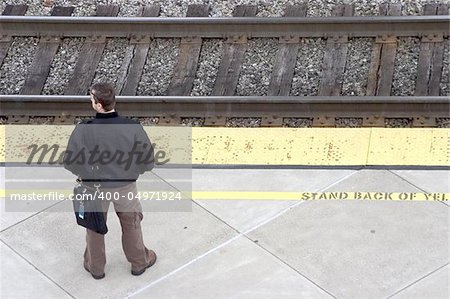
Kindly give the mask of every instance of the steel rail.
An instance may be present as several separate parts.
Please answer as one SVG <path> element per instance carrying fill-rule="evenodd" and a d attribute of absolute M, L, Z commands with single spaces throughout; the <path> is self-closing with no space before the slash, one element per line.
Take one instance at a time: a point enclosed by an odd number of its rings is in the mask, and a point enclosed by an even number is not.
<path fill-rule="evenodd" d="M 178 119 L 182 117 L 201 117 L 219 119 L 223 119 L 227 117 L 260 117 L 274 119 L 279 119 L 285 117 L 397 117 L 420 117 L 425 118 L 450 117 L 450 97 L 429 96 L 417 97 L 410 96 L 402 97 L 339 96 L 317 97 L 253 97 L 229 97 L 165 96 L 117 96 L 117 108 L 123 115 L 141 117 L 157 116 L 169 119 Z M 37 95 L 0 95 L 1 116 L 76 116 L 93 115 L 89 103 L 89 96 L 59 96 Z"/>
<path fill-rule="evenodd" d="M 334 104 L 348 103 L 355 104 L 415 104 L 419 103 L 442 104 L 446 103 L 450 105 L 450 97 L 444 96 L 116 96 L 117 102 L 154 103 L 162 102 L 163 103 L 250 103 L 273 104 L 307 104 L 311 103 Z M 49 103 L 68 102 L 86 103 L 91 97 L 87 95 L 0 95 L 0 103 L 13 102 L 45 102 Z"/>
<path fill-rule="evenodd" d="M 449 36 L 450 15 L 439 15 L 435 16 L 390 16 L 346 17 L 276 17 L 269 18 L 255 17 L 242 17 L 236 18 L 226 17 L 212 18 L 184 17 L 165 18 L 121 17 L 70 17 L 0 16 L 0 28 L 2 36 L 54 36 L 69 37 L 92 36 L 125 37 L 142 36 L 176 38 L 196 36 L 206 38 L 222 38 L 232 36 L 263 37 L 321 37 L 345 35 L 352 37 L 369 37 L 390 35 L 399 36 L 419 36 L 436 35 Z"/>

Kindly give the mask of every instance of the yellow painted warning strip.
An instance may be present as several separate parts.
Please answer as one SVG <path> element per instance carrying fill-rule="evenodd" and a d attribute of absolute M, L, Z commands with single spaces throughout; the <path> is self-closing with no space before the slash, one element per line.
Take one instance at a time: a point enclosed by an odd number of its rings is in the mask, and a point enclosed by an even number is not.
<path fill-rule="evenodd" d="M 140 196 L 140 200 L 147 201 L 170 201 L 175 201 L 181 199 L 206 200 L 258 200 L 277 201 L 300 200 L 358 200 L 381 201 L 450 201 L 450 193 L 440 193 L 438 192 L 430 193 L 392 192 L 291 192 L 240 191 L 199 191 L 183 192 L 171 190 L 162 190 L 158 191 L 152 190 L 150 191 L 139 191 Z M 70 197 L 70 190 L 55 189 L 53 190 L 48 189 L 12 190 L 0 189 L 0 197 L 18 201 L 57 201 Z M 164 197 L 160 194 L 168 194 L 179 193 L 176 197 L 172 196 Z M 149 193 L 158 195 L 150 198 Z M 114 199 L 113 195 L 111 195 L 110 199 Z"/>
<path fill-rule="evenodd" d="M 450 166 L 450 129 L 440 128 L 246 128 L 216 128 L 204 127 L 198 128 L 176 127 L 144 127 L 151 139 L 156 145 L 157 151 L 164 151 L 172 164 L 189 164 L 200 165 L 204 164 L 225 165 L 298 165 L 323 166 L 405 165 L 418 166 Z M 57 160 L 64 149 L 74 126 L 36 125 L 2 125 L 0 129 L 0 162 L 25 162 L 29 160 L 31 150 L 30 145 L 58 145 L 58 150 L 53 159 Z"/>
<path fill-rule="evenodd" d="M 259 128 L 255 129 L 241 128 L 202 128 L 193 132 L 193 153 L 192 160 L 194 164 L 208 164 L 279 165 L 365 165 L 369 146 L 370 128 L 355 129 L 334 129 L 312 128 L 295 129 L 283 128 Z"/>
<path fill-rule="evenodd" d="M 192 198 L 196 200 L 280 200 L 361 200 L 381 200 L 420 201 L 450 201 L 450 193 L 421 193 L 393 192 L 389 193 L 383 192 L 269 192 L 237 191 L 192 191 Z"/>
<path fill-rule="evenodd" d="M 373 128 L 367 162 L 368 165 L 413 165 L 446 166 L 450 165 L 450 129 L 417 128 L 403 129 L 391 129 Z"/>

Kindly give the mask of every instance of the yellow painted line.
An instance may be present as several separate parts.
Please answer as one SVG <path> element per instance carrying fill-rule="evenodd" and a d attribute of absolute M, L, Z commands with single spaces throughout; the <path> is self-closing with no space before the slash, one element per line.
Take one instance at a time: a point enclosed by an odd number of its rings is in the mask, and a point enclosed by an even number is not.
<path fill-rule="evenodd" d="M 272 200 L 276 201 L 281 200 L 360 200 L 366 200 L 387 201 L 391 200 L 398 201 L 450 201 L 450 193 L 412 193 L 392 192 L 388 193 L 384 192 L 279 192 L 227 191 L 192 191 L 192 198 L 195 200 Z"/>
<path fill-rule="evenodd" d="M 176 127 L 144 127 L 150 138 L 156 145 L 156 150 L 164 151 L 170 159 L 170 164 L 219 165 L 268 165 L 343 166 L 385 165 L 406 166 L 450 166 L 450 129 L 442 128 L 214 128 L 204 127 L 198 128 Z M 57 159 L 66 146 L 69 137 L 74 127 L 69 125 L 60 126 L 50 125 L 0 125 L 0 162 L 23 163 L 29 159 L 31 151 L 29 145 L 58 144 Z"/>
<path fill-rule="evenodd" d="M 144 196 L 145 193 L 180 193 L 180 199 L 207 200 L 259 200 L 276 201 L 299 200 L 348 200 L 383 201 L 450 201 L 450 193 L 444 193 L 440 192 L 428 193 L 419 192 L 415 193 L 407 192 L 341 192 L 280 192 L 246 191 L 197 191 L 187 192 L 189 191 L 180 192 L 171 190 L 149 191 L 143 191 L 139 191 L 142 200 L 156 200 L 162 196 L 150 198 L 148 195 Z M 63 198 L 68 198 L 71 193 L 70 190 L 57 189 L 53 190 L 47 189 L 33 189 L 31 190 L 19 189 L 10 190 L 0 189 L 0 198 L 16 198 L 17 201 L 28 201 L 49 200 L 60 200 Z"/>

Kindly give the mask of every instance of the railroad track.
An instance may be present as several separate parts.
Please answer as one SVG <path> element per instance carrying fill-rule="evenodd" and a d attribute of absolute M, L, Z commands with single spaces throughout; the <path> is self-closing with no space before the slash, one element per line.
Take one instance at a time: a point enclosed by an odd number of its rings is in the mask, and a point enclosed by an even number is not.
<path fill-rule="evenodd" d="M 236 6 L 233 18 L 208 18 L 208 5 L 189 5 L 186 18 L 158 18 L 159 6 L 147 6 L 142 9 L 140 17 L 117 18 L 118 6 L 97 6 L 96 17 L 70 17 L 73 7 L 54 7 L 51 17 L 25 17 L 26 5 L 7 6 L 0 20 L 2 35 L 0 42 L 0 66 L 4 60 L 15 37 L 38 37 L 39 43 L 19 95 L 1 95 L 0 121 L 4 123 L 28 123 L 35 117 L 46 117 L 56 124 L 73 123 L 77 118 L 90 115 L 86 93 L 93 80 L 108 38 L 128 38 L 128 44 L 115 84 L 121 113 L 132 117 L 156 119 L 161 125 L 179 125 L 185 118 L 199 118 L 202 125 L 224 126 L 229 118 L 258 118 L 260 126 L 283 126 L 287 119 L 307 120 L 311 126 L 336 126 L 341 118 L 356 119 L 359 126 L 384 126 L 392 119 L 400 118 L 408 120 L 411 126 L 425 127 L 446 126 L 449 122 L 450 98 L 439 94 L 445 49 L 444 44 L 449 38 L 449 4 L 426 4 L 423 16 L 400 16 L 401 5 L 385 4 L 380 7 L 380 17 L 353 17 L 352 5 L 338 5 L 333 11 L 333 18 L 306 18 L 307 5 L 287 6 L 284 18 L 256 18 L 256 7 L 248 5 Z M 236 96 L 236 88 L 248 43 L 253 38 L 275 38 L 279 41 L 266 96 Z M 172 77 L 164 96 L 136 96 L 150 48 L 150 41 L 156 38 L 180 38 L 180 47 Z M 300 42 L 305 38 L 320 38 L 326 40 L 317 96 L 289 96 Z M 349 43 L 352 39 L 361 37 L 374 39 L 365 96 L 341 96 Z M 414 96 L 391 96 L 397 41 L 404 37 L 420 38 L 420 48 Z M 63 38 L 84 37 L 84 42 L 71 77 L 62 95 L 41 95 L 54 58 Z M 223 40 L 224 46 L 211 96 L 191 96 L 192 89 L 203 41 L 213 38 Z"/>

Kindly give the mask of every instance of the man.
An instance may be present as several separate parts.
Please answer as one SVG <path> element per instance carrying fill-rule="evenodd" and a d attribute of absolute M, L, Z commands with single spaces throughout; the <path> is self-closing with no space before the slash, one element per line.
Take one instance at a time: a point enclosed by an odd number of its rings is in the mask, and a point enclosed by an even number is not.
<path fill-rule="evenodd" d="M 119 218 L 122 229 L 122 246 L 127 259 L 131 264 L 131 274 L 140 275 L 157 261 L 155 251 L 146 248 L 143 241 L 141 222 L 143 218 L 142 207 L 136 196 L 137 192 L 136 181 L 140 174 L 152 169 L 154 165 L 153 149 L 149 139 L 142 126 L 138 122 L 119 116 L 115 109 L 115 92 L 113 87 L 106 83 L 97 83 L 92 86 L 90 90 L 92 108 L 97 112 L 95 118 L 78 124 L 71 135 L 64 158 L 64 167 L 80 178 L 85 185 L 99 190 L 103 194 L 101 203 L 106 218 L 110 201 L 113 201 L 115 211 Z M 105 275 L 104 270 L 106 262 L 104 236 L 86 228 L 86 248 L 84 254 L 84 268 L 96 279 L 102 279 Z"/>

